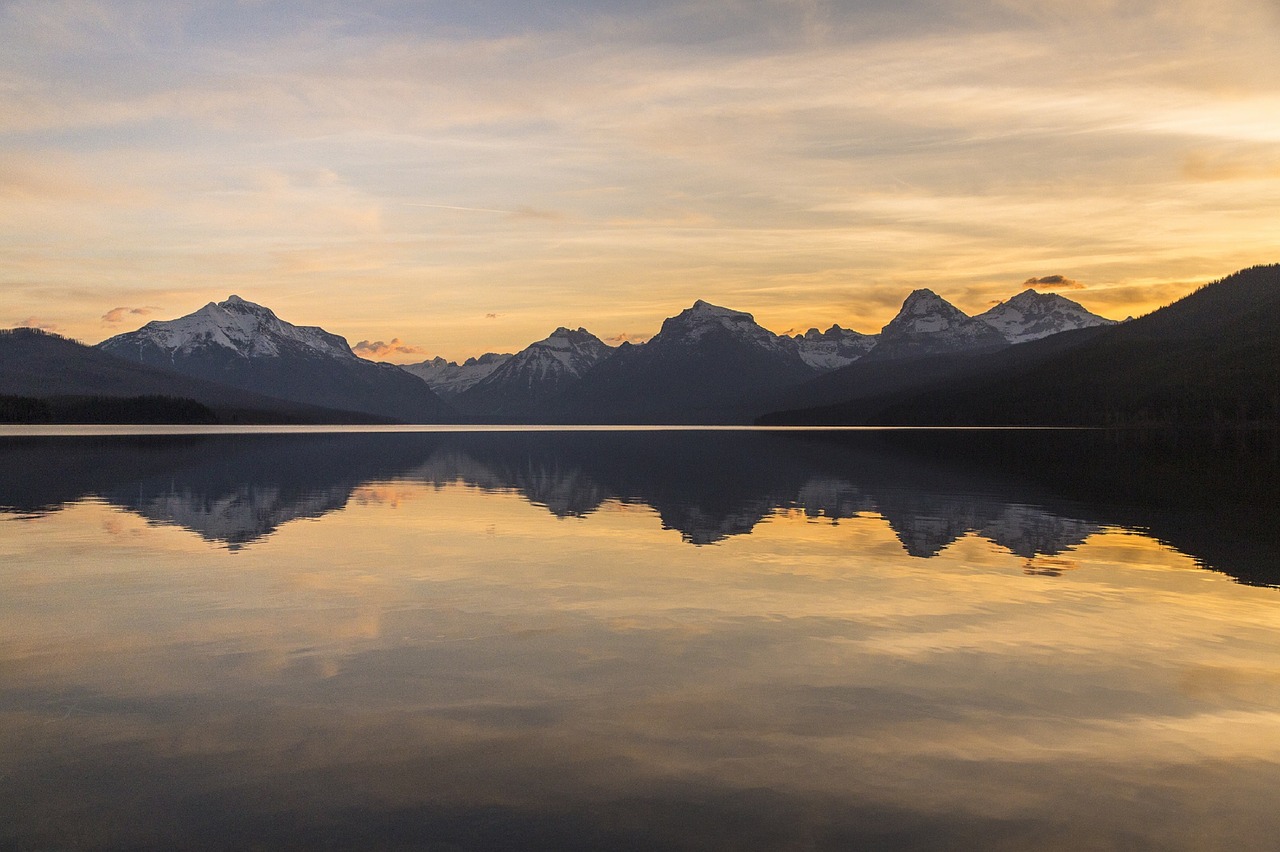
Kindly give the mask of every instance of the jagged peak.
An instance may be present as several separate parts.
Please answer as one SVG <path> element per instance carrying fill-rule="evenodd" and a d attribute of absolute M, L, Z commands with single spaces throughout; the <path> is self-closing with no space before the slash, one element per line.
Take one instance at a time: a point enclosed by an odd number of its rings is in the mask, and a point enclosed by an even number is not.
<path fill-rule="evenodd" d="M 1037 304 L 1061 304 L 1066 303 L 1077 304 L 1056 293 L 1041 293 L 1033 289 L 1029 288 L 1008 299 L 1007 303 L 1016 307 Z"/>
<path fill-rule="evenodd" d="M 920 302 L 943 302 L 947 301 L 930 289 L 926 288 L 919 288 L 914 290 L 908 295 L 904 301 L 903 306 Z"/>
<path fill-rule="evenodd" d="M 229 312 L 259 314 L 272 317 L 276 316 L 271 309 L 263 305 L 249 301 L 237 295 L 233 294 L 220 303 L 210 303 L 210 305 Z"/>
<path fill-rule="evenodd" d="M 912 291 L 904 301 L 898 313 L 889 325 L 893 325 L 908 318 L 934 314 L 940 314 L 959 319 L 968 319 L 965 314 L 949 302 L 928 288 L 920 288 Z"/>
<path fill-rule="evenodd" d="M 754 319 L 751 314 L 715 305 L 699 298 L 691 307 L 681 312 L 680 316 L 699 318 L 705 317 L 712 318 L 730 318 L 737 319 L 744 318 L 754 323 Z"/>
<path fill-rule="evenodd" d="M 795 334 L 793 339 L 800 340 L 817 341 L 842 338 L 860 338 L 869 336 L 851 329 L 847 329 L 837 324 L 832 324 L 829 328 L 823 331 L 816 327 L 811 327 L 802 334 Z"/>
<path fill-rule="evenodd" d="M 556 328 L 550 335 L 529 345 L 524 351 L 553 349 L 560 350 L 607 347 L 599 338 L 582 327 L 572 329 L 562 326 Z"/>

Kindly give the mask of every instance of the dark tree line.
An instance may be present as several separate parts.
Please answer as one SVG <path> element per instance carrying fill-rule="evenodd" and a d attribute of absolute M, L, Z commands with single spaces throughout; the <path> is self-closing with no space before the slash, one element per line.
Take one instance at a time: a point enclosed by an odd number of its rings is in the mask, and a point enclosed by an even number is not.
<path fill-rule="evenodd" d="M 0 422 L 15 424 L 66 423 L 71 424 L 205 424 L 218 423 L 219 419 L 213 410 L 195 400 L 158 395 L 130 397 L 110 397 L 102 396 L 38 398 L 22 396 L 0 396 Z"/>

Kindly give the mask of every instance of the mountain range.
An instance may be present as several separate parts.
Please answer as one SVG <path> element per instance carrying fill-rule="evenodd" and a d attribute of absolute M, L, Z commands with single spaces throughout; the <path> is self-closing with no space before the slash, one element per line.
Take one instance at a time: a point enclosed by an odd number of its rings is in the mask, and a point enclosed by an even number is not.
<path fill-rule="evenodd" d="M 487 353 L 459 364 L 438 358 L 404 367 L 357 358 L 345 339 L 319 328 L 292 325 L 267 308 L 234 296 L 172 321 L 155 321 L 90 348 L 44 334 L 11 333 L 0 344 L 0 394 L 25 399 L 165 396 L 193 400 L 217 409 L 268 412 L 275 418 L 418 422 L 880 424 L 971 424 L 1274 423 L 1280 420 L 1276 347 L 1280 265 L 1238 272 L 1146 317 L 1117 324 L 1060 295 L 1027 290 L 972 317 L 928 289 L 911 292 L 896 316 L 875 335 L 835 326 L 788 337 L 758 325 L 751 314 L 699 301 L 667 320 L 649 342 L 611 347 L 584 328 L 561 327 L 517 353 Z"/>
<path fill-rule="evenodd" d="M 868 359 L 789 390 L 771 401 L 775 411 L 758 419 L 764 425 L 864 424 L 869 425 L 1115 425 L 1280 426 L 1280 271 L 1280 264 L 1246 269 L 1209 284 L 1173 304 L 1123 324 L 1072 329 L 987 353 L 961 352 L 880 365 Z"/>
<path fill-rule="evenodd" d="M 785 391 L 859 362 L 899 361 L 931 354 L 993 351 L 1067 330 L 1115 324 L 1060 296 L 1026 291 L 976 317 L 969 317 L 930 290 L 917 290 L 908 296 L 897 316 L 878 334 L 865 334 L 835 325 L 822 332 L 815 328 L 794 336 L 778 335 L 757 324 L 751 314 L 700 301 L 664 322 L 659 332 L 645 344 L 609 348 L 582 328 L 573 333 L 564 328 L 512 356 L 490 353 L 458 364 L 438 359 L 404 367 L 429 383 L 469 418 L 484 420 L 577 423 L 743 423 L 768 410 L 771 400 L 785 398 Z"/>

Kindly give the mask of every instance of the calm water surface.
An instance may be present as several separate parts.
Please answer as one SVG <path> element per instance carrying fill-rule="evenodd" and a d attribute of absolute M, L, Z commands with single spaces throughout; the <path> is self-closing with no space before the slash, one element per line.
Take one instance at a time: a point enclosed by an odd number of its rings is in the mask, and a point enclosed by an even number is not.
<path fill-rule="evenodd" d="M 0 847 L 20 849 L 1272 849 L 1280 834 L 1280 607 L 1275 444 L 1052 433 L 543 433 L 0 437 Z"/>

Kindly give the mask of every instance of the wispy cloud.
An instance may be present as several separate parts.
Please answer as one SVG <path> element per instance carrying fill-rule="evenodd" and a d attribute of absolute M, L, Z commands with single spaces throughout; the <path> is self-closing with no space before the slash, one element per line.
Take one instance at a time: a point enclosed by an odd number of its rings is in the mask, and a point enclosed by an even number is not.
<path fill-rule="evenodd" d="M 656 327 L 663 306 L 701 297 L 746 308 L 778 326 L 879 328 L 911 288 L 945 283 L 973 308 L 1010 294 L 1010 285 L 1041 269 L 1066 269 L 1089 283 L 1088 298 L 1164 299 L 1167 285 L 1187 286 L 1274 257 L 1280 130 L 1280 11 L 1270 0 L 1058 1 L 1048 0 L 863 0 L 847 4 L 769 0 L 673 0 L 644 4 L 379 4 L 358 13 L 335 1 L 237 4 L 234 13 L 203 4 L 25 0 L 0 6 L 0 281 L 13 314 L 36 313 L 71 285 L 94 295 L 65 305 L 76 334 L 101 333 L 105 308 L 223 286 L 315 292 L 316 321 L 376 342 L 383 326 L 364 309 L 376 304 L 408 339 L 432 339 L 454 357 L 475 354 L 475 321 L 497 302 L 507 311 L 482 345 L 511 350 L 559 316 L 596 328 Z"/>
<path fill-rule="evenodd" d="M 154 306 L 146 306 L 144 307 L 118 307 L 109 311 L 101 317 L 101 321 L 106 324 L 117 324 L 131 317 L 146 317 L 162 309 Z"/>

